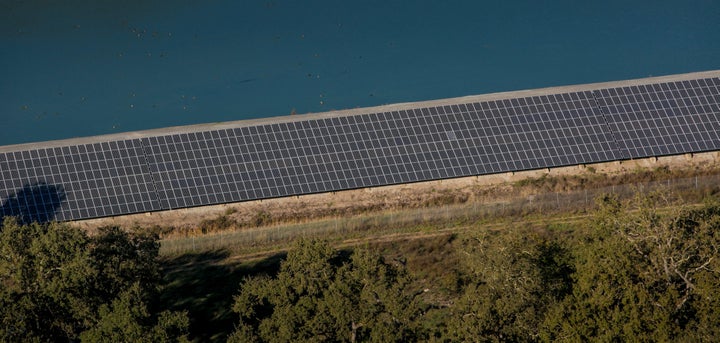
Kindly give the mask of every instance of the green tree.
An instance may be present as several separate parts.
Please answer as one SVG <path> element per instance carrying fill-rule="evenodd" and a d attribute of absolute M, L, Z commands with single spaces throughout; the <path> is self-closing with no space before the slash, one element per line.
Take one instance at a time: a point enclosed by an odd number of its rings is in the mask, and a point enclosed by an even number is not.
<path fill-rule="evenodd" d="M 114 321 L 121 314 L 133 314 L 121 312 L 121 305 L 134 298 L 133 306 L 151 309 L 147 316 L 129 316 L 124 320 L 137 323 L 146 332 L 166 327 L 168 334 L 174 337 L 182 337 L 181 333 L 187 330 L 187 324 L 182 319 L 184 313 L 166 313 L 158 322 L 153 300 L 158 290 L 157 237 L 152 235 L 127 233 L 117 228 L 102 228 L 96 236 L 90 237 L 84 231 L 66 224 L 53 223 L 20 225 L 14 218 L 5 218 L 0 236 L 0 335 L 0 341 L 76 341 L 82 332 L 107 323 L 114 313 Z M 128 291 L 136 296 L 129 299 Z"/>
<path fill-rule="evenodd" d="M 640 196 L 626 206 L 610 196 L 602 200 L 589 235 L 575 250 L 578 263 L 574 277 L 575 284 L 573 293 L 547 317 L 543 337 L 549 340 L 564 339 L 574 341 L 600 340 L 605 341 L 669 341 L 682 337 L 708 341 L 717 338 L 720 304 L 716 296 L 720 282 L 717 260 L 719 247 L 720 209 L 717 204 L 708 204 L 699 209 L 681 208 L 670 202 L 661 193 L 647 196 Z"/>
<path fill-rule="evenodd" d="M 645 332 L 653 330 L 653 320 L 646 313 L 655 313 L 646 291 L 642 286 L 638 269 L 634 267 L 639 261 L 634 251 L 620 235 L 611 228 L 612 223 L 619 219 L 623 212 L 621 205 L 612 198 L 607 198 L 602 204 L 602 208 L 595 219 L 596 225 L 583 237 L 579 241 L 575 249 L 576 271 L 574 275 L 573 294 L 569 296 L 546 316 L 542 334 L 544 339 L 553 341 L 558 340 L 585 341 L 593 340 L 604 341 L 615 341 L 642 340 Z"/>
<path fill-rule="evenodd" d="M 411 339 L 414 331 L 411 327 L 416 312 L 414 304 L 415 294 L 408 292 L 408 276 L 403 270 L 386 263 L 378 255 L 362 250 L 355 251 L 349 260 L 343 258 L 324 241 L 299 239 L 282 263 L 278 275 L 273 278 L 265 276 L 248 279 L 242 284 L 240 293 L 236 298 L 234 309 L 240 316 L 240 323 L 229 341 L 238 342 L 260 341 L 265 342 L 309 341 L 401 341 Z"/>
<path fill-rule="evenodd" d="M 159 240 L 157 235 L 148 230 L 135 228 L 130 231 L 123 230 L 118 227 L 101 227 L 91 239 L 89 246 L 90 254 L 96 268 L 101 271 L 94 280 L 93 290 L 97 292 L 96 297 L 100 299 L 111 299 L 138 283 L 145 299 L 153 299 L 158 295 L 160 279 L 160 266 L 158 261 L 159 247 Z"/>
<path fill-rule="evenodd" d="M 363 341 L 383 342 L 404 341 L 414 338 L 416 328 L 413 322 L 419 314 L 417 310 L 419 306 L 416 293 L 410 292 L 412 280 L 406 272 L 386 263 L 381 256 L 364 249 L 358 249 L 353 254 L 350 261 L 340 268 L 334 281 L 330 286 L 326 298 L 327 312 L 331 313 L 335 322 L 340 323 L 339 332 L 342 340 L 354 342 Z"/>
<path fill-rule="evenodd" d="M 467 240 L 462 246 L 461 255 L 465 256 L 464 263 L 468 274 L 464 292 L 452 307 L 453 314 L 448 323 L 448 339 L 454 341 L 475 341 L 502 342 L 506 341 L 529 342 L 537 340 L 544 315 L 548 307 L 559 301 L 571 291 L 572 262 L 569 251 L 558 241 L 545 239 L 528 230 L 511 228 L 501 232 L 486 232 Z"/>
<path fill-rule="evenodd" d="M 92 322 L 97 299 L 89 300 L 91 290 L 88 286 L 88 280 L 94 280 L 98 273 L 87 249 L 90 239 L 81 232 L 64 225 L 52 223 L 45 225 L 36 224 L 20 225 L 12 218 L 6 218 L 0 236 L 0 311 L 2 311 L 2 325 L 0 325 L 0 338 L 4 341 L 52 341 L 61 337 L 74 338 L 87 326 Z"/>
<path fill-rule="evenodd" d="M 123 291 L 110 305 L 106 304 L 101 305 L 97 324 L 80 334 L 81 341 L 86 342 L 145 342 L 152 343 L 175 342 L 187 342 L 186 331 L 190 321 L 185 313 L 177 312 L 163 311 L 155 318 L 149 311 L 143 296 L 143 291 L 139 283 L 135 283 L 130 288 Z"/>

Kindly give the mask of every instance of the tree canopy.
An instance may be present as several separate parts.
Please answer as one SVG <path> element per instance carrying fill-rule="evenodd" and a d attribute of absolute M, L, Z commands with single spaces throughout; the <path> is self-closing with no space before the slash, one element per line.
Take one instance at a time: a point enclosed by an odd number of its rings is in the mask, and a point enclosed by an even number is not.
<path fill-rule="evenodd" d="M 338 250 L 322 239 L 296 239 L 281 262 L 263 273 L 263 263 L 237 286 L 238 277 L 227 283 L 239 289 L 234 298 L 235 330 L 227 339 L 232 342 L 321 342 L 481 341 L 485 342 L 604 341 L 713 341 L 720 333 L 720 204 L 712 201 L 691 206 L 669 200 L 664 193 L 652 193 L 624 202 L 610 196 L 602 197 L 592 218 L 563 226 L 508 226 L 490 231 L 479 225 L 442 241 L 442 255 L 432 246 L 404 242 L 404 255 L 389 258 L 375 246 Z M 123 230 L 116 227 L 102 227 L 92 235 L 64 223 L 26 224 L 6 217 L 0 233 L 0 341 L 170 342 L 187 341 L 190 318 L 186 312 L 164 310 L 158 300 L 163 291 L 158 236 L 148 229 Z M 220 269 L 223 276 L 234 269 Z"/>
<path fill-rule="evenodd" d="M 184 313 L 152 312 L 160 278 L 157 258 L 159 245 L 157 236 L 140 230 L 131 234 L 116 227 L 103 227 L 93 237 L 81 230 L 65 224 L 54 223 L 38 224 L 20 224 L 13 218 L 5 218 L 0 236 L 0 337 L 2 341 L 104 341 L 170 341 L 182 338 L 187 328 L 187 318 Z"/>
<path fill-rule="evenodd" d="M 239 342 L 338 341 L 405 341 L 414 339 L 413 320 L 418 313 L 414 293 L 409 287 L 408 275 L 403 269 L 385 262 L 380 256 L 369 251 L 360 249 L 353 252 L 349 258 L 340 254 L 325 241 L 300 239 L 296 242 L 283 263 L 277 276 L 273 277 L 266 276 L 248 279 L 241 286 L 234 308 L 241 318 L 238 328 L 229 341 Z"/>
<path fill-rule="evenodd" d="M 660 193 L 647 196 L 641 196 L 625 206 L 613 198 L 603 199 L 592 229 L 575 250 L 577 271 L 573 275 L 573 292 L 546 317 L 544 337 L 552 340 L 568 338 L 574 341 L 598 340 L 669 341 L 681 338 L 693 341 L 712 341 L 720 332 L 720 300 L 717 296 L 720 286 L 720 265 L 718 259 L 720 244 L 720 205 L 713 203 L 697 208 L 672 207 Z M 661 209 L 671 208 L 670 213 L 659 213 Z"/>
<path fill-rule="evenodd" d="M 591 341 L 711 341 L 720 334 L 720 267 L 718 259 L 720 248 L 720 205 L 713 202 L 689 208 L 670 201 L 661 193 L 652 193 L 622 203 L 610 195 L 599 199 L 598 209 L 590 220 L 568 229 L 513 227 L 492 231 L 477 230 L 463 234 L 455 245 L 461 263 L 459 292 L 441 303 L 422 296 L 421 281 L 401 266 L 386 263 L 382 257 L 361 248 L 345 256 L 321 241 L 301 240 L 290 250 L 277 275 L 248 278 L 241 286 L 234 307 L 240 318 L 231 342 L 324 341 L 484 341 L 488 342 Z"/>

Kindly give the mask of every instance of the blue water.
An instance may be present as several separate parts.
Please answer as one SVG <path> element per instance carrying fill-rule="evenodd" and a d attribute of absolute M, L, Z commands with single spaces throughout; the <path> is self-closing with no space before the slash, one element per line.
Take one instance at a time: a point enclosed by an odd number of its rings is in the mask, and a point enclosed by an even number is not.
<path fill-rule="evenodd" d="M 171 126 L 313 112 L 504 91 L 720 69 L 720 1 L 602 1 L 579 5 L 574 1 L 229 1 L 177 1 L 45 0 L 23 1 L 0 0 L 0 145 L 76 137 Z"/>

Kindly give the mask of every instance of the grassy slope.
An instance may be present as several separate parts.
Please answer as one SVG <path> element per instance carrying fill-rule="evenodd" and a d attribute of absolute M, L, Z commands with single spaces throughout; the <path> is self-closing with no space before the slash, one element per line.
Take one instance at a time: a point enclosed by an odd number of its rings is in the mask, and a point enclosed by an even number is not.
<path fill-rule="evenodd" d="M 550 219 L 535 215 L 513 218 L 497 218 L 493 220 L 470 223 L 440 223 L 433 225 L 421 225 L 405 228 L 404 232 L 387 235 L 381 232 L 367 232 L 366 236 L 347 239 L 327 237 L 338 249 L 349 250 L 361 246 L 377 250 L 383 254 L 388 262 L 404 264 L 417 281 L 416 288 L 427 289 L 426 301 L 442 306 L 452 301 L 460 286 L 461 271 L 458 253 L 464 237 L 468 237 L 479 230 L 497 230 L 510 227 L 531 228 L 538 230 L 570 230 L 576 225 L 584 222 L 585 215 L 557 214 Z M 219 250 L 169 257 L 164 260 L 166 287 L 163 293 L 163 302 L 171 309 L 189 310 L 191 320 L 191 335 L 197 341 L 213 341 L 222 342 L 233 329 L 237 319 L 232 312 L 233 296 L 237 293 L 241 280 L 245 277 L 263 274 L 271 275 L 277 271 L 285 253 L 282 248 L 286 243 L 268 246 L 268 251 L 264 253 L 255 252 L 244 255 L 233 255 L 227 250 Z"/>
<path fill-rule="evenodd" d="M 461 273 L 458 253 L 464 238 L 472 236 L 473 232 L 503 229 L 513 227 L 543 231 L 559 231 L 570 233 L 585 222 L 589 215 L 584 205 L 579 207 L 537 208 L 519 207 L 519 211 L 503 211 L 490 216 L 485 215 L 467 216 L 478 208 L 459 203 L 460 211 L 451 213 L 446 206 L 439 211 L 448 215 L 407 221 L 379 220 L 374 224 L 351 230 L 320 231 L 316 233 L 327 239 L 338 248 L 349 250 L 360 245 L 379 250 L 390 262 L 404 264 L 417 280 L 419 288 L 427 289 L 426 300 L 440 307 L 451 302 L 459 289 Z M 224 248 L 211 250 L 207 249 L 189 253 L 168 255 L 164 259 L 166 285 L 162 300 L 167 308 L 188 310 L 191 318 L 191 337 L 197 341 L 224 341 L 226 336 L 233 330 L 236 318 L 232 312 L 233 297 L 244 277 L 262 274 L 273 274 L 278 270 L 280 262 L 285 255 L 284 249 L 294 236 L 285 236 L 280 239 L 259 239 L 249 246 L 245 240 L 235 242 L 225 242 Z M 543 178 L 523 182 L 515 187 L 531 187 L 536 190 L 579 189 L 578 184 L 588 184 L 574 179 L 557 179 Z M 718 192 L 718 185 L 696 188 L 678 192 L 678 196 L 690 203 L 698 202 L 705 197 Z M 636 178 L 624 176 L 623 180 L 663 180 L 678 176 L 661 170 L 653 174 L 643 173 Z M 388 213 L 367 214 L 366 216 L 388 218 Z M 590 183 L 594 186 L 608 185 L 597 181 L 606 177 L 599 177 Z M 617 180 L 612 180 L 611 185 L 615 185 Z M 420 211 L 433 211 L 429 208 Z M 279 231 L 283 228 L 272 228 Z"/>

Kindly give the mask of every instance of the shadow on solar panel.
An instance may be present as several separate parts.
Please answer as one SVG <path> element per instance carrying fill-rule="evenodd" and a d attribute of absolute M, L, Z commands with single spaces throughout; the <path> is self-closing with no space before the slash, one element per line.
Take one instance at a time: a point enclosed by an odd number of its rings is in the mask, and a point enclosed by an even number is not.
<path fill-rule="evenodd" d="M 50 185 L 42 182 L 32 184 L 28 184 L 14 194 L 10 195 L 0 208 L 0 217 L 13 216 L 17 217 L 18 221 L 23 224 L 34 222 L 47 222 L 53 220 L 62 203 L 66 198 L 64 190 L 61 186 Z"/>

